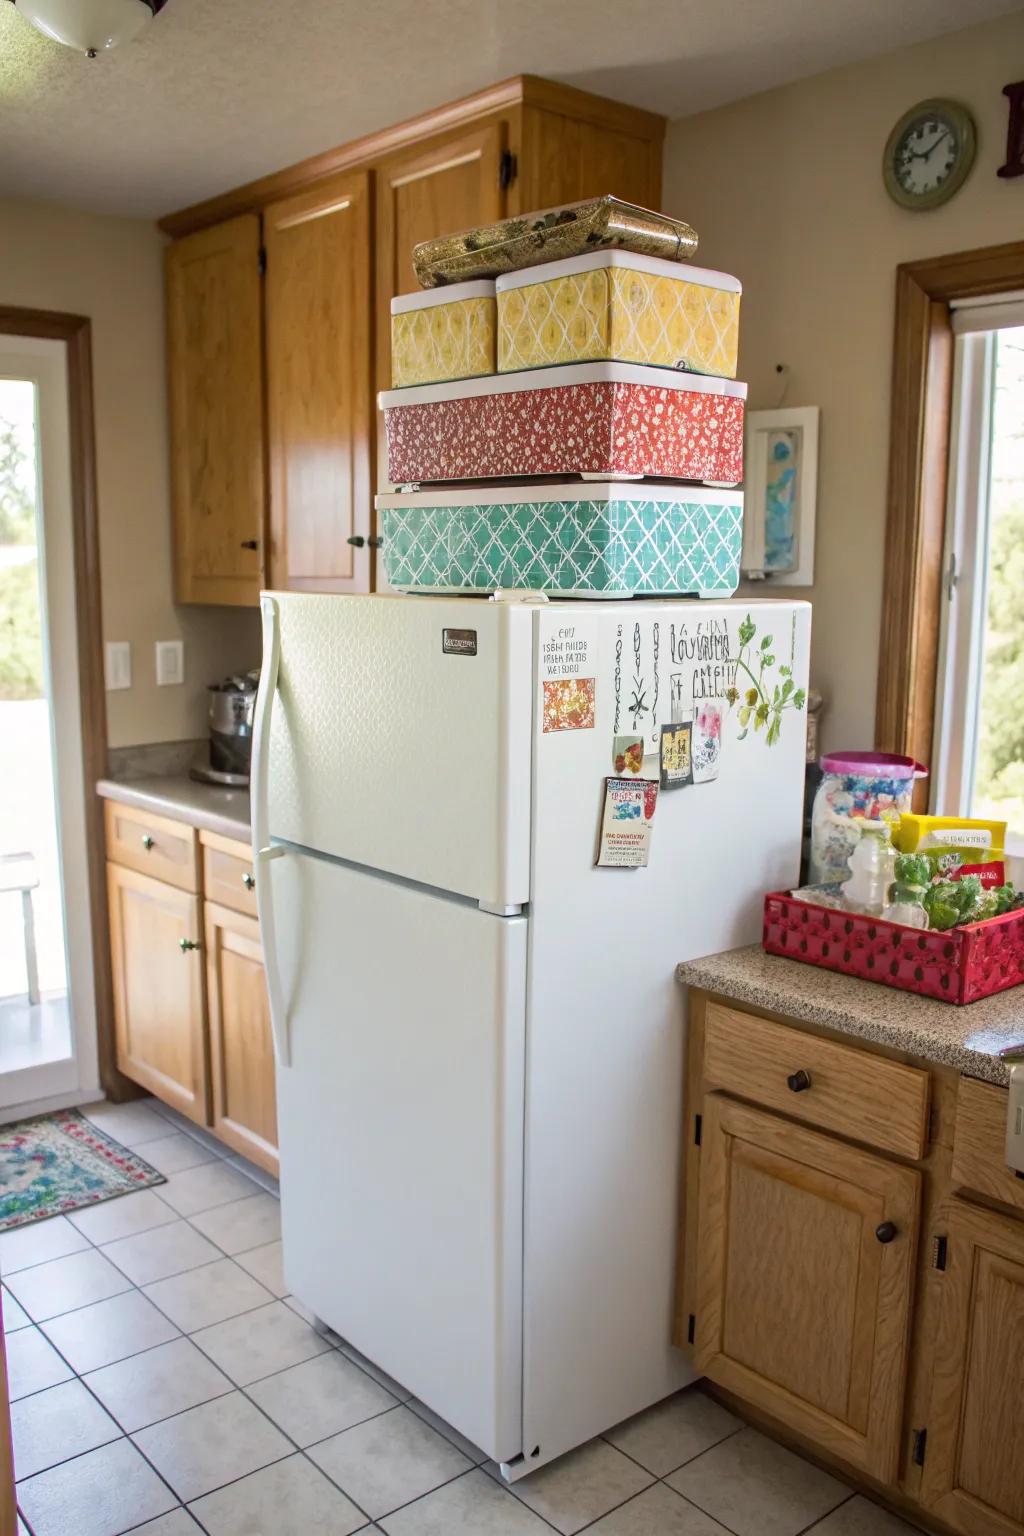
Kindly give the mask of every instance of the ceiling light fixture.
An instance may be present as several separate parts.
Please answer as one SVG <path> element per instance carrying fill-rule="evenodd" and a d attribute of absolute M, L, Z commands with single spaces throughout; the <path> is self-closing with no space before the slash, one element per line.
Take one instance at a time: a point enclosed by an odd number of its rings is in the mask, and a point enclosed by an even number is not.
<path fill-rule="evenodd" d="M 93 58 L 103 51 L 135 38 L 168 0 L 12 0 L 16 8 L 28 22 L 47 37 Z"/>

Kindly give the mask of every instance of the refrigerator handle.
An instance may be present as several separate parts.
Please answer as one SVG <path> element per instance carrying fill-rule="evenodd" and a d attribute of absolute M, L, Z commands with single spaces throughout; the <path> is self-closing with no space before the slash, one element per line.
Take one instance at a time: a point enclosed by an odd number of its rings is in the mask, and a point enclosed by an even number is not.
<path fill-rule="evenodd" d="M 261 599 L 263 658 L 255 710 L 251 765 L 251 806 L 253 853 L 257 906 L 264 960 L 274 1054 L 278 1067 L 290 1066 L 289 1026 L 278 961 L 271 863 L 287 851 L 270 843 L 268 788 L 268 772 L 271 716 L 278 683 L 280 656 L 279 606 L 271 596 L 263 595 Z"/>

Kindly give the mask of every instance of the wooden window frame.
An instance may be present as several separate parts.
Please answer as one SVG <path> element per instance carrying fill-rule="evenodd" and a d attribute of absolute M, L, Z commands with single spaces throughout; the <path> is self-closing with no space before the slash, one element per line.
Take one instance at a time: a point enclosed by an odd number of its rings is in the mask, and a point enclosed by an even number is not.
<path fill-rule="evenodd" d="M 905 264 L 897 267 L 887 511 L 875 733 L 877 749 L 908 755 L 930 766 L 932 759 L 940 628 L 953 366 L 951 303 L 1024 288 L 1024 240 Z M 921 799 L 927 799 L 926 783 L 921 782 Z"/>

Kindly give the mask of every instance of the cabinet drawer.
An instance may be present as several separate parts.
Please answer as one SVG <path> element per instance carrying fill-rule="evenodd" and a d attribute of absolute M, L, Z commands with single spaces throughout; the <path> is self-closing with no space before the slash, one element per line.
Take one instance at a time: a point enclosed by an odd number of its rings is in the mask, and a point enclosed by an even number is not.
<path fill-rule="evenodd" d="M 187 824 L 157 815 L 137 807 L 108 800 L 105 804 L 107 855 L 110 861 L 133 869 L 192 893 L 200 891 L 197 831 Z"/>
<path fill-rule="evenodd" d="M 847 1137 L 911 1158 L 922 1158 L 927 1147 L 929 1116 L 929 1073 L 850 1046 L 711 1002 L 706 1013 L 704 1075 L 707 1088 L 718 1088 Z"/>
<path fill-rule="evenodd" d="M 206 899 L 252 917 L 257 915 L 252 853 L 248 845 L 207 831 L 201 831 L 199 836 L 202 847 L 203 873 L 203 888 Z"/>
<path fill-rule="evenodd" d="M 961 1077 L 958 1089 L 952 1168 L 953 1182 L 967 1189 L 1024 1210 L 1024 1179 L 1007 1166 L 1005 1155 L 1005 1138 L 1009 1091 L 999 1086 Z"/>

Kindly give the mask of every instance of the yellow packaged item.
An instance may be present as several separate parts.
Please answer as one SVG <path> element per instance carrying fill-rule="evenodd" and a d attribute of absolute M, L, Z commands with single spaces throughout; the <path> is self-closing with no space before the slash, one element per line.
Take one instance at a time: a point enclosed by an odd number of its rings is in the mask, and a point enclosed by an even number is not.
<path fill-rule="evenodd" d="M 893 836 L 893 843 L 900 852 L 909 853 L 944 847 L 996 851 L 1001 855 L 1004 848 L 1007 823 L 1003 821 L 903 813 Z"/>

